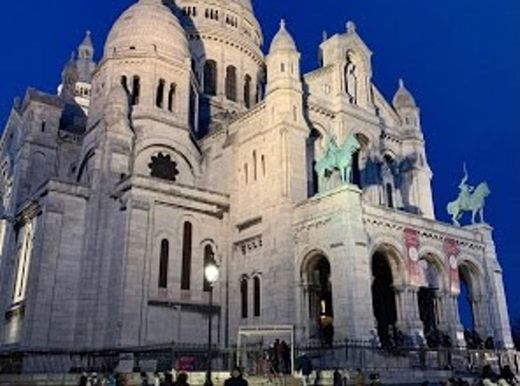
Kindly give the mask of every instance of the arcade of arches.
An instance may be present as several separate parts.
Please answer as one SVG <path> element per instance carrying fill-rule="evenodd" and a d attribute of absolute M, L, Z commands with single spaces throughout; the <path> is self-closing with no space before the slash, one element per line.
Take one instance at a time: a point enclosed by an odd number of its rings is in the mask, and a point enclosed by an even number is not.
<path fill-rule="evenodd" d="M 484 344 L 484 337 L 493 336 L 492 331 L 487 331 L 482 322 L 487 318 L 480 304 L 479 281 L 483 279 L 477 268 L 463 261 L 459 266 L 460 291 L 453 291 L 446 287 L 450 280 L 440 259 L 432 255 L 425 255 L 419 259 L 419 281 L 412 286 L 402 279 L 406 276 L 404 263 L 398 263 L 399 257 L 391 251 L 383 248 L 375 252 L 372 258 L 372 303 L 377 332 L 381 345 L 387 347 L 409 344 L 414 345 L 425 343 L 430 347 L 474 346 L 477 338 Z M 488 346 L 493 343 L 488 340 Z"/>
<path fill-rule="evenodd" d="M 448 288 L 450 279 L 441 259 L 431 254 L 424 255 L 418 260 L 419 273 L 417 282 L 410 284 L 406 266 L 396 251 L 383 246 L 373 254 L 370 267 L 372 276 L 371 289 L 374 324 L 380 344 L 386 348 L 407 345 L 420 345 L 425 344 L 432 348 L 460 346 L 472 347 L 479 343 L 485 344 L 485 337 L 492 336 L 494 332 L 486 330 L 485 325 L 486 315 L 481 306 L 479 284 L 482 277 L 476 267 L 464 261 L 459 265 L 460 292 L 452 291 Z M 332 268 L 329 258 L 321 253 L 316 253 L 305 260 L 301 270 L 303 311 L 309 338 L 330 345 L 334 339 L 334 287 L 331 277 Z"/>

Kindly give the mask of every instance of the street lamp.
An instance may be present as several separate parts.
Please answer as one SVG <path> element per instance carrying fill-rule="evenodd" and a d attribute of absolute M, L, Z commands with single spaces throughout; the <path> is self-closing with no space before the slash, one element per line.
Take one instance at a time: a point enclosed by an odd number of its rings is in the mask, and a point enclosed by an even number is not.
<path fill-rule="evenodd" d="M 213 255 L 206 264 L 204 268 L 204 272 L 205 278 L 209 286 L 209 306 L 208 329 L 208 359 L 206 379 L 204 386 L 213 386 L 211 371 L 212 373 L 212 322 L 213 300 L 213 290 L 216 283 L 219 277 L 219 268 Z"/>

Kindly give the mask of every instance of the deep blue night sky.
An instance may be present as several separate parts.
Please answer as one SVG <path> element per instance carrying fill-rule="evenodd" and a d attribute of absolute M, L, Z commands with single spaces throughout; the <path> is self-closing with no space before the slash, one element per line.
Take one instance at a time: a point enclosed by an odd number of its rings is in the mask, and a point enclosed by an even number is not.
<path fill-rule="evenodd" d="M 257 15 L 263 27 L 267 46 L 277 29 L 280 18 L 285 18 L 303 56 L 303 68 L 307 71 L 316 67 L 318 46 L 324 29 L 331 35 L 345 30 L 346 20 L 354 20 L 361 36 L 373 52 L 374 81 L 387 98 L 391 98 L 396 90 L 398 77 L 403 77 L 421 108 L 430 164 L 435 174 L 433 184 L 438 218 L 446 221 L 445 204 L 456 196 L 464 159 L 468 165 L 471 182 L 476 184 L 485 179 L 489 182 L 493 193 L 488 202 L 487 220 L 494 227 L 498 251 L 505 275 L 511 312 L 520 316 L 520 253 L 515 244 L 520 237 L 517 222 L 520 217 L 519 131 L 520 83 L 520 3 L 516 0 L 487 1 L 483 0 L 441 0 L 429 1 L 407 0 L 333 0 L 305 1 L 256 0 L 255 5 Z M 118 15 L 134 1 L 130 0 L 47 0 L 43 1 L 0 1 L 0 46 L 2 50 L 0 92 L 0 125 L 5 122 L 13 97 L 23 94 L 26 87 L 30 85 L 53 93 L 59 81 L 61 70 L 87 29 L 92 30 L 99 58 L 108 30 Z"/>

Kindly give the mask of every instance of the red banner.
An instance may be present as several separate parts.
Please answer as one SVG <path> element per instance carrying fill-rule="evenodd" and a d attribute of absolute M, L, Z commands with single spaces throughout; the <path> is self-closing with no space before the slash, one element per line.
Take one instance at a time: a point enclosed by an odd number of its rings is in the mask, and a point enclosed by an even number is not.
<path fill-rule="evenodd" d="M 446 238 L 444 242 L 444 248 L 446 267 L 447 271 L 449 274 L 449 285 L 450 291 L 454 294 L 460 293 L 460 280 L 459 276 L 458 263 L 460 252 L 455 239 Z"/>
<path fill-rule="evenodd" d="M 419 232 L 416 230 L 407 228 L 404 231 L 405 242 L 407 254 L 407 266 L 410 284 L 418 286 L 421 284 L 421 269 L 419 263 L 419 251 L 420 243 Z"/>

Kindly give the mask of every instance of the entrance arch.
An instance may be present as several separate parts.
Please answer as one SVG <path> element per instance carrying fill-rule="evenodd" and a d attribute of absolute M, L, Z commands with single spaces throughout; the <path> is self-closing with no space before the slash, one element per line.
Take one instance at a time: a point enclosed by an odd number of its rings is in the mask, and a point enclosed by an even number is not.
<path fill-rule="evenodd" d="M 421 271 L 421 283 L 418 294 L 418 301 L 419 315 L 423 325 L 425 337 L 429 346 L 433 348 L 442 344 L 439 332 L 439 326 L 441 322 L 441 309 L 442 305 L 439 300 L 439 293 L 443 287 L 443 277 L 444 273 L 442 267 L 442 262 L 432 255 L 426 255 L 420 259 L 419 264 Z"/>
<path fill-rule="evenodd" d="M 458 272 L 459 270 L 460 292 L 457 301 L 458 306 L 459 318 L 464 330 L 465 339 L 468 347 L 476 349 L 482 347 L 485 337 L 485 331 L 482 331 L 482 326 L 479 322 L 479 315 L 481 304 L 480 271 L 474 264 L 468 261 L 462 261 L 459 265 Z"/>
<path fill-rule="evenodd" d="M 325 255 L 318 253 L 310 257 L 303 265 L 302 274 L 305 285 L 307 301 L 307 309 L 310 328 L 310 338 L 318 339 L 323 343 L 332 344 L 334 333 L 333 293 L 331 278 L 331 265 L 328 259 Z"/>
<path fill-rule="evenodd" d="M 396 300 L 394 286 L 394 277 L 388 256 L 384 253 L 379 251 L 373 255 L 372 262 L 372 274 L 373 278 L 372 287 L 372 292 L 373 312 L 376 320 L 379 339 L 383 347 L 391 347 L 393 344 L 393 338 L 395 331 L 397 320 L 397 313 Z"/>

